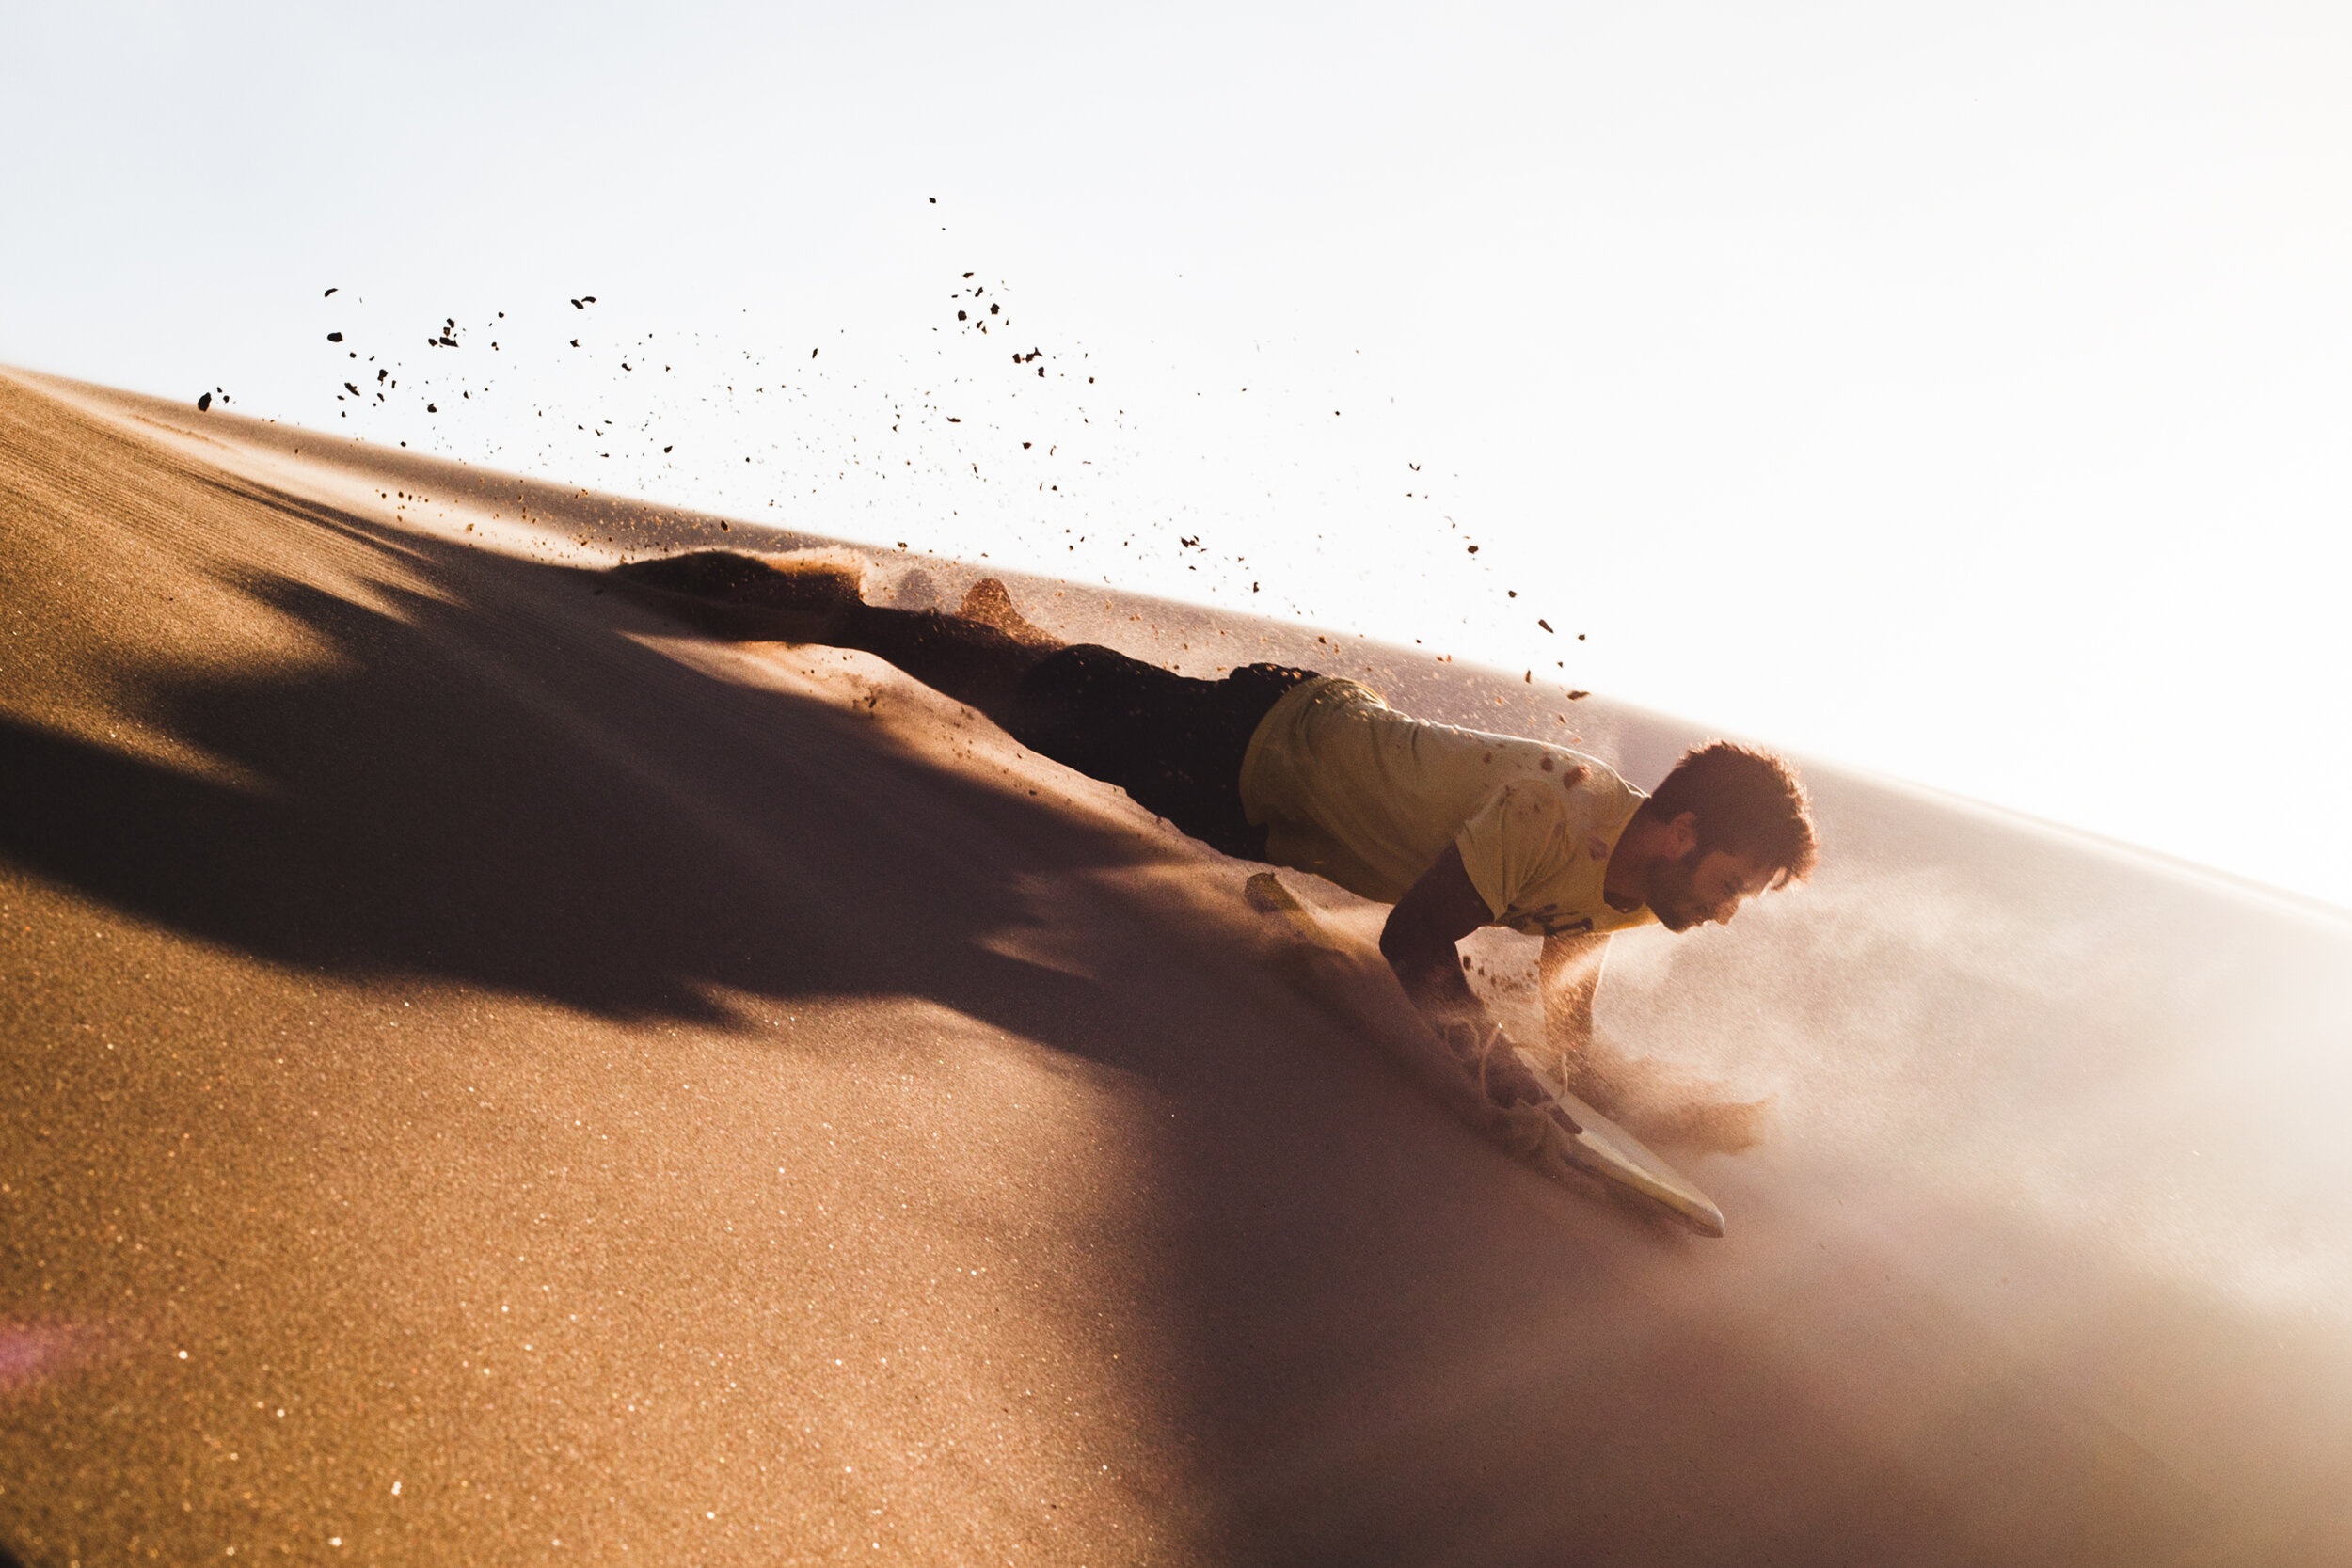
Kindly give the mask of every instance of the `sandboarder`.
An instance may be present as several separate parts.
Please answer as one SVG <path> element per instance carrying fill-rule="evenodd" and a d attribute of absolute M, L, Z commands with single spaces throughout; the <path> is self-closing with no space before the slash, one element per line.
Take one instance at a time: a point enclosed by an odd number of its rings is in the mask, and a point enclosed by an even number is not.
<path fill-rule="evenodd" d="M 862 568 L 834 556 L 762 559 L 710 550 L 620 566 L 613 574 L 637 595 L 719 637 L 829 644 L 866 651 L 987 716 L 1026 747 L 1124 791 L 1187 834 L 1230 855 L 1307 870 L 1391 908 L 1379 948 L 1408 996 L 1457 1061 L 1475 1073 L 1509 1143 L 1542 1138 L 1538 1107 L 1561 1116 L 1468 985 L 1455 943 L 1489 923 L 1541 936 L 1548 1045 L 1571 1059 L 1590 1042 L 1593 1005 L 1610 933 L 1654 921 L 1675 932 L 1731 920 L 1746 899 L 1810 875 L 1818 851 L 1806 792 L 1788 763 L 1765 752 L 1720 741 L 1692 749 L 1646 797 L 1597 759 L 1549 744 L 1437 724 L 1400 713 L 1360 682 L 1268 663 L 1245 666 L 1216 681 L 1184 677 L 1098 644 L 1065 644 L 1024 620 L 996 578 L 977 585 L 957 613 L 868 606 L 860 594 Z"/>

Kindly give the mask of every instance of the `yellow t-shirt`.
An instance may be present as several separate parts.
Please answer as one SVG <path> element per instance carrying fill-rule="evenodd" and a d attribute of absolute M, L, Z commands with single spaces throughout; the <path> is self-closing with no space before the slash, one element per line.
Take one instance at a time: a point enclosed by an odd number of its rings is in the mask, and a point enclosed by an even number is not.
<path fill-rule="evenodd" d="M 1300 685 L 1279 699 L 1256 729 L 1245 757 L 1239 787 L 1249 822 L 1268 828 L 1270 860 L 1317 874 L 1377 902 L 1397 902 L 1452 842 L 1496 923 L 1538 935 L 1611 931 L 1654 920 L 1646 907 L 1618 912 L 1601 895 L 1608 857 L 1645 797 L 1601 762 L 1563 748 L 1421 721 L 1394 711 L 1375 690 L 1344 677 L 1324 677 Z"/>

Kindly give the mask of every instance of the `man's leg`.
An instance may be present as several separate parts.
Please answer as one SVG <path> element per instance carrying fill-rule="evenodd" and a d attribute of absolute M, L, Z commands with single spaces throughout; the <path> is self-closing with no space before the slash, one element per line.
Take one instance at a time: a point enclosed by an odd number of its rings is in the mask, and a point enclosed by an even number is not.
<path fill-rule="evenodd" d="M 1018 700 L 1023 678 L 1060 647 L 1058 643 L 1026 641 L 986 622 L 934 610 L 910 611 L 860 604 L 849 610 L 833 645 L 853 648 L 875 655 L 927 686 L 982 712 L 999 726 L 1017 734 Z"/>
<path fill-rule="evenodd" d="M 1000 582 L 987 578 L 974 589 L 959 616 L 860 607 L 846 617 L 839 641 L 878 655 L 921 681 L 982 711 L 1023 745 L 1091 778 L 1113 784 L 1188 835 L 1236 858 L 1263 860 L 1266 829 L 1248 823 L 1238 788 L 1242 764 L 1256 726 L 1279 697 L 1313 673 L 1264 665 L 1246 667 L 1218 681 L 1184 677 L 1098 644 L 1059 644 L 1022 620 Z"/>
<path fill-rule="evenodd" d="M 936 690 L 977 708 L 1025 746 L 1092 778 L 1116 785 L 1185 833 L 1238 858 L 1263 859 L 1265 829 L 1248 822 L 1239 793 L 1239 770 L 1255 728 L 1279 697 L 1314 673 L 1268 665 L 1245 666 L 1220 681 L 1188 678 L 1099 645 L 1063 645 L 1022 618 L 999 581 L 986 578 L 967 595 L 961 614 L 901 610 L 865 604 L 858 591 L 862 566 L 820 556 L 771 562 L 727 552 L 700 552 L 616 568 L 615 574 L 636 593 L 716 636 L 828 644 L 870 652 Z"/>
<path fill-rule="evenodd" d="M 971 592 L 961 614 L 902 610 L 866 604 L 860 594 L 862 565 L 825 555 L 771 562 L 727 551 L 703 551 L 620 566 L 611 573 L 637 596 L 713 635 L 742 641 L 770 640 L 851 648 L 871 653 L 937 691 L 978 709 L 998 724 L 1010 730 L 1021 679 L 1061 644 L 1019 617 L 1001 583 L 989 578 Z"/>

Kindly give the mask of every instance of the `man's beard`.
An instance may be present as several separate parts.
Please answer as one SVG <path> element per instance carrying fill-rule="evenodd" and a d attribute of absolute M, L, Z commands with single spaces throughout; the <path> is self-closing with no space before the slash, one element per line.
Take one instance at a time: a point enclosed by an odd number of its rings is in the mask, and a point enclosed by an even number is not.
<path fill-rule="evenodd" d="M 1645 900 L 1661 926 L 1671 932 L 1680 933 L 1700 923 L 1708 911 L 1700 908 L 1695 892 L 1695 874 L 1704 852 L 1696 847 L 1679 859 L 1653 862 L 1646 876 Z"/>

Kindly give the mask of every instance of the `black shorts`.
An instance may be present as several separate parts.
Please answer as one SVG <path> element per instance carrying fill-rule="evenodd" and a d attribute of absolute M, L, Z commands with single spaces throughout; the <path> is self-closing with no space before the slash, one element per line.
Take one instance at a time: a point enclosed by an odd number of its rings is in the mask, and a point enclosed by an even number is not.
<path fill-rule="evenodd" d="M 1238 858 L 1263 859 L 1267 833 L 1246 820 L 1239 787 L 1241 765 L 1255 729 L 1279 699 L 1317 673 L 1268 664 L 1243 666 L 1219 681 L 1186 678 L 1100 645 L 1081 644 L 1061 648 L 1034 667 L 1020 682 L 1011 734 L 1024 745 L 1097 780 L 1112 784 L 1193 838 Z"/>

